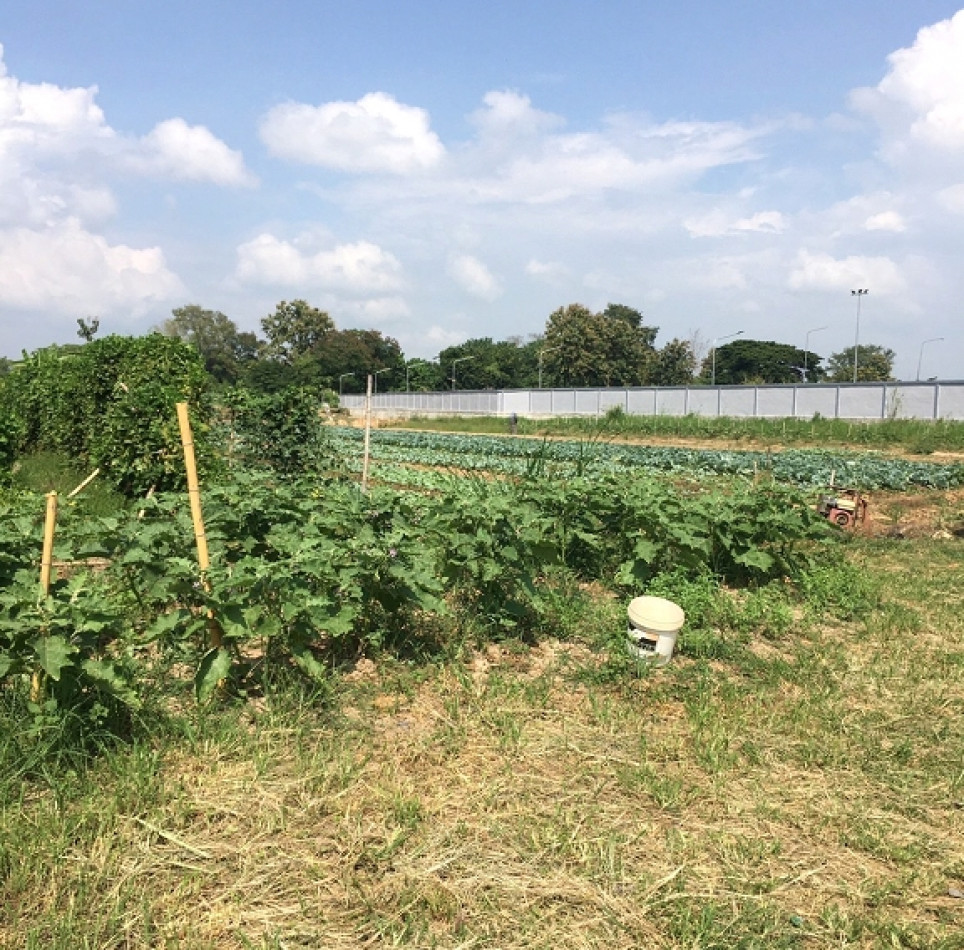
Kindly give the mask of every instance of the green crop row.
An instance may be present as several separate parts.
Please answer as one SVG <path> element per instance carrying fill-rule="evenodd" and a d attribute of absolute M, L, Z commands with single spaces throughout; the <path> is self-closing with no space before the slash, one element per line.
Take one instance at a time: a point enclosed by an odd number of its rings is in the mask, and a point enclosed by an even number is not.
<path fill-rule="evenodd" d="M 764 483 L 690 495 L 665 480 L 616 471 L 566 479 L 499 480 L 435 475 L 431 493 L 360 491 L 353 481 L 280 480 L 270 473 L 242 472 L 205 488 L 204 511 L 213 567 L 202 577 L 196 565 L 193 530 L 183 494 L 160 493 L 112 516 L 89 517 L 81 500 L 63 505 L 54 558 L 69 566 L 46 597 L 38 597 L 37 565 L 41 544 L 43 496 L 26 492 L 0 502 L 0 685 L 24 689 L 31 680 L 33 712 L 60 706 L 102 708 L 106 702 L 137 706 L 150 658 L 164 657 L 171 670 L 193 668 L 197 695 L 202 701 L 223 681 L 244 687 L 278 664 L 296 667 L 308 676 L 323 679 L 333 659 L 373 644 L 421 642 L 446 617 L 461 617 L 490 635 L 538 630 L 544 616 L 547 573 L 562 570 L 617 590 L 638 592 L 659 576 L 673 573 L 743 585 L 799 575 L 837 535 L 796 490 Z"/>
<path fill-rule="evenodd" d="M 410 432 L 380 429 L 372 439 L 372 457 L 391 462 L 515 474 L 553 469 L 562 474 L 596 471 L 657 471 L 697 477 L 723 475 L 752 476 L 765 473 L 780 482 L 806 487 L 827 485 L 831 481 L 866 490 L 904 490 L 915 487 L 945 489 L 964 485 L 964 463 L 943 464 L 902 459 L 881 454 L 797 449 L 778 452 L 710 450 L 591 441 L 547 440 L 475 435 Z M 338 429 L 336 439 L 348 454 L 358 454 L 362 437 L 358 429 Z"/>

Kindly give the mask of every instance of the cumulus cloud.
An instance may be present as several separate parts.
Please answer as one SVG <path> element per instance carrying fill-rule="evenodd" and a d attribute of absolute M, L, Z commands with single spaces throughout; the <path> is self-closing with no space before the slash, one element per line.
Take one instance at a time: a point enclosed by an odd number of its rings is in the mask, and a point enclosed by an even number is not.
<path fill-rule="evenodd" d="M 907 287 L 907 282 L 897 264 L 886 256 L 875 257 L 854 255 L 843 259 L 837 259 L 826 253 L 814 254 L 803 248 L 798 254 L 790 273 L 788 283 L 793 290 L 807 289 L 835 291 L 865 287 L 872 287 L 874 291 L 884 294 L 895 294 L 903 292 Z"/>
<path fill-rule="evenodd" d="M 880 123 L 885 133 L 885 155 L 892 160 L 900 160 L 911 150 L 925 148 L 960 155 L 964 150 L 964 9 L 950 18 L 920 30 L 913 45 L 896 51 L 888 57 L 889 71 L 875 88 L 854 90 L 851 101 L 857 110 L 869 114 Z"/>
<path fill-rule="evenodd" d="M 404 283 L 402 265 L 394 256 L 373 243 L 362 241 L 316 251 L 307 250 L 295 243 L 282 240 L 270 234 L 265 233 L 237 247 L 236 276 L 242 283 L 280 286 L 289 285 L 303 285 L 357 295 L 381 295 L 401 289 Z"/>
<path fill-rule="evenodd" d="M 181 281 L 167 267 L 160 248 L 133 248 L 123 244 L 111 245 L 102 237 L 85 231 L 77 219 L 68 219 L 58 225 L 42 230 L 15 228 L 0 231 L 0 302 L 7 306 L 29 310 L 50 309 L 75 313 L 139 310 L 156 301 L 169 300 L 185 292 Z"/>
<path fill-rule="evenodd" d="M 183 283 L 169 267 L 159 246 L 137 247 L 107 239 L 93 231 L 119 212 L 110 177 L 122 173 L 235 185 L 252 183 L 240 154 L 229 149 L 207 129 L 174 118 L 161 123 L 143 139 L 121 133 L 112 128 L 96 100 L 98 88 L 65 88 L 49 83 L 24 83 L 6 71 L 0 46 L 0 300 L 6 307 L 72 315 L 85 312 L 137 314 L 160 301 L 169 301 L 186 292 Z"/>
<path fill-rule="evenodd" d="M 431 131 L 428 113 L 423 109 L 399 103 L 391 95 L 374 91 L 353 102 L 335 101 L 316 106 L 300 103 L 286 103 L 271 108 L 261 121 L 260 132 L 262 140 L 272 154 L 288 160 L 354 172 L 385 172 L 404 175 L 433 168 L 443 159 L 445 150 L 436 134 Z"/>
<path fill-rule="evenodd" d="M 485 300 L 492 301 L 496 299 L 501 295 L 502 291 L 499 283 L 482 261 L 471 255 L 461 255 L 452 259 L 449 265 L 449 274 L 461 288 L 470 294 Z"/>
<path fill-rule="evenodd" d="M 122 152 L 122 160 L 131 168 L 142 173 L 178 180 L 205 182 L 230 186 L 252 186 L 258 181 L 246 167 L 241 153 L 231 149 L 203 126 L 192 126 L 180 118 L 172 118 L 160 123 L 146 136 Z"/>

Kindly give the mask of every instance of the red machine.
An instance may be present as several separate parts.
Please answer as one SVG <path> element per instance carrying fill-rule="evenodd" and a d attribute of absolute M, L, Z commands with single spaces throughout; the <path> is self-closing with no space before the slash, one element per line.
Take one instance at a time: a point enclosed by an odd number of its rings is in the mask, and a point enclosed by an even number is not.
<path fill-rule="evenodd" d="M 853 489 L 832 487 L 833 494 L 823 495 L 817 505 L 817 512 L 842 528 L 852 528 L 866 520 L 867 502 L 857 490 Z"/>

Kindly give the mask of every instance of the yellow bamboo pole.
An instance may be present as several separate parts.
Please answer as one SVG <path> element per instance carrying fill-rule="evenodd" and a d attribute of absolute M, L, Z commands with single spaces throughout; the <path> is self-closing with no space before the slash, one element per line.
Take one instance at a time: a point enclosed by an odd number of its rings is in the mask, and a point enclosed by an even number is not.
<path fill-rule="evenodd" d="M 210 565 L 207 541 L 204 526 L 196 464 L 193 438 L 188 411 L 188 403 L 179 401 L 176 406 L 187 475 L 189 498 L 198 554 L 198 562 L 202 575 L 202 581 L 205 590 L 211 589 L 206 574 Z M 223 640 L 222 633 L 213 615 L 209 611 L 209 639 L 212 647 L 221 647 Z"/>
<path fill-rule="evenodd" d="M 44 529 L 40 579 L 41 592 L 44 598 L 49 597 L 53 554 L 53 547 L 57 515 L 58 496 L 56 491 L 52 491 L 46 495 L 46 511 Z M 43 693 L 43 681 L 41 669 L 35 669 L 31 677 L 30 700 L 35 703 L 39 703 Z"/>
<path fill-rule="evenodd" d="M 69 493 L 67 497 L 68 499 L 72 499 L 91 483 L 100 473 L 100 469 L 96 468 L 93 472 Z"/>
<path fill-rule="evenodd" d="M 56 491 L 52 491 L 47 494 L 46 512 L 44 531 L 40 583 L 43 597 L 49 596 L 54 537 L 57 516 L 58 496 Z"/>

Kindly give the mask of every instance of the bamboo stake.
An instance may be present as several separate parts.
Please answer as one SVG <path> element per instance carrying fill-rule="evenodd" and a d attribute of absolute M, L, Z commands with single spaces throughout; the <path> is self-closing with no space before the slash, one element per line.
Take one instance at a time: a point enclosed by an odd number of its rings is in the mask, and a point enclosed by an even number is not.
<path fill-rule="evenodd" d="M 56 491 L 52 491 L 45 497 L 47 498 L 40 580 L 41 590 L 44 597 L 49 596 L 53 546 L 57 514 L 58 496 Z"/>
<path fill-rule="evenodd" d="M 51 491 L 47 496 L 40 578 L 41 593 L 44 598 L 49 597 L 52 565 L 53 548 L 58 504 L 58 496 L 56 491 Z M 34 703 L 39 703 L 43 695 L 43 673 L 39 668 L 34 670 L 31 676 L 30 701 Z"/>
<path fill-rule="evenodd" d="M 176 406 L 187 475 L 189 497 L 198 555 L 198 562 L 205 591 L 210 591 L 210 586 L 206 574 L 210 565 L 207 541 L 205 533 L 191 426 L 186 402 L 178 402 Z M 209 639 L 212 647 L 221 647 L 223 640 L 222 633 L 212 613 L 209 610 Z"/>
<path fill-rule="evenodd" d="M 92 473 L 68 494 L 67 498 L 72 499 L 91 483 L 100 473 L 100 469 L 96 468 Z"/>
<path fill-rule="evenodd" d="M 370 450 L 372 386 L 373 376 L 369 374 L 367 378 L 367 386 L 365 416 L 365 427 L 361 491 L 366 494 L 368 489 Z"/>

